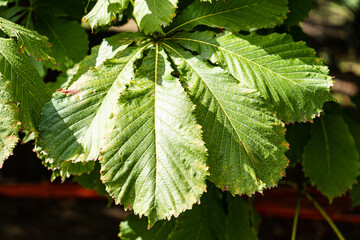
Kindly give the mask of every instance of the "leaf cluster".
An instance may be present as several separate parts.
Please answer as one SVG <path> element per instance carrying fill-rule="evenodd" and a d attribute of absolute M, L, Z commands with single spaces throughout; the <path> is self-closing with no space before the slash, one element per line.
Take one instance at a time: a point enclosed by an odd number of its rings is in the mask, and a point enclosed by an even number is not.
<path fill-rule="evenodd" d="M 64 180 L 71 175 L 78 175 L 77 179 L 104 194 L 108 194 L 119 204 L 141 216 L 145 215 L 152 230 L 145 232 L 141 226 L 147 223 L 131 220 L 122 224 L 121 236 L 125 239 L 138 235 L 146 239 L 156 234 L 163 239 L 192 239 L 194 233 L 206 239 L 221 239 L 220 234 L 230 239 L 234 236 L 246 236 L 250 239 L 256 238 L 249 215 L 249 205 L 240 197 L 230 197 L 237 195 L 251 195 L 277 185 L 289 163 L 285 153 L 289 147 L 285 134 L 285 124 L 312 120 L 319 114 L 324 103 L 333 100 L 330 91 L 332 81 L 327 68 L 313 50 L 302 41 L 296 42 L 289 33 L 278 33 L 273 29 L 281 25 L 289 30 L 306 16 L 312 1 L 306 1 L 306 6 L 285 0 L 208 1 L 192 0 L 100 0 L 84 5 L 82 1 L 67 1 L 34 0 L 26 3 L 19 1 L 5 1 L 0 12 L 0 29 L 10 37 L 0 39 L 0 91 L 6 92 L 0 99 L 0 116 L 7 125 L 1 130 L 3 153 L 0 162 L 7 157 L 18 140 L 17 133 L 20 127 L 36 133 L 36 150 L 45 165 Z M 338 156 L 342 150 L 334 150 L 332 145 L 324 145 L 325 152 L 312 148 L 314 143 L 338 136 L 334 129 L 342 120 L 338 116 L 326 116 L 320 120 L 316 120 L 312 136 L 304 151 L 304 170 L 314 184 L 322 186 L 319 174 L 311 172 L 326 163 L 330 172 L 324 172 L 324 178 L 331 177 L 331 169 L 342 175 L 338 163 L 334 164 L 332 155 Z M 87 55 L 88 45 L 86 33 L 79 20 L 85 9 L 92 9 L 82 18 L 84 27 L 87 23 L 93 33 L 133 17 L 139 29 L 136 33 L 125 32 L 106 38 Z M 44 71 L 50 69 L 62 72 L 54 88 L 52 99 L 36 68 Z M 353 184 L 358 171 L 353 152 L 348 152 L 349 164 L 345 169 L 349 179 L 346 184 Z M 162 221 L 179 215 L 203 197 L 202 204 L 183 214 L 175 221 Z M 26 54 L 41 60 L 50 60 L 58 64 L 31 62 Z M 196 220 L 204 222 L 204 229 L 194 229 Z M 340 139 L 333 145 L 354 144 L 352 140 L 344 142 Z M 208 181 L 229 194 L 219 194 Z M 245 226 L 238 229 L 231 227 L 234 223 Z M 214 224 L 223 229 L 214 233 Z M 329 198 L 341 194 L 334 191 Z M 48 38 L 53 45 L 50 53 Z M 332 186 L 340 183 L 334 179 Z M 209 209 L 218 209 L 212 214 Z M 344 126 L 340 131 L 348 131 Z"/>

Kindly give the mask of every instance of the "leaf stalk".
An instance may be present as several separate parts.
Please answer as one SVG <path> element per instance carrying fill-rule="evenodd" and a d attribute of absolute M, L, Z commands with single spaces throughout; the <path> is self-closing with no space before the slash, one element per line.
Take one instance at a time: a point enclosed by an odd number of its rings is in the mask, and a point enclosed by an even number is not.
<path fill-rule="evenodd" d="M 305 191 L 303 191 L 303 194 L 312 202 L 315 207 L 321 214 L 330 226 L 340 240 L 345 240 L 344 236 L 342 235 L 340 231 L 335 224 L 327 214 L 323 208 L 312 198 L 312 196 Z"/>
<path fill-rule="evenodd" d="M 295 240 L 296 238 L 297 226 L 298 224 L 299 214 L 301 203 L 302 196 L 302 192 L 298 187 L 298 195 L 297 199 L 296 208 L 293 224 L 291 240 Z"/>

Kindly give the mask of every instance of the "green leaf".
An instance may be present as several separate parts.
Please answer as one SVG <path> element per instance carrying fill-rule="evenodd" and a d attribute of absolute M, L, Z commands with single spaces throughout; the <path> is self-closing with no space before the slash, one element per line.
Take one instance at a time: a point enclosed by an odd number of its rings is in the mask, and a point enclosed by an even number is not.
<path fill-rule="evenodd" d="M 229 240 L 236 239 L 240 239 L 253 240 L 258 239 L 251 228 L 251 224 L 249 212 L 249 207 L 247 202 L 243 198 L 239 197 L 235 197 L 227 196 L 228 208 L 228 214 L 226 218 L 226 228 L 225 239 Z"/>
<path fill-rule="evenodd" d="M 359 182 L 360 178 L 358 178 L 357 181 L 357 183 L 353 185 L 353 186 L 350 192 L 350 196 L 352 200 L 353 204 L 352 203 L 352 207 L 356 207 L 356 206 L 360 205 L 360 184 Z"/>
<path fill-rule="evenodd" d="M 225 220 L 226 214 L 223 206 L 222 205 L 222 199 L 218 197 L 218 193 L 211 188 L 211 191 L 209 188 L 209 193 L 204 194 L 200 205 L 194 207 L 191 211 L 187 211 L 183 214 L 180 217 L 176 222 L 176 224 L 171 233 L 168 240 L 219 240 L 224 239 L 225 231 Z"/>
<path fill-rule="evenodd" d="M 284 153 L 286 147 L 283 124 L 268 111 L 266 103 L 255 90 L 246 87 L 222 69 L 218 67 L 212 67 L 204 60 L 191 54 L 180 47 L 168 42 L 164 44 L 172 59 L 179 67 L 181 78 L 188 87 L 188 91 L 197 107 L 196 114 L 199 123 L 204 127 L 204 139 L 209 152 L 210 179 L 220 188 L 229 190 L 233 194 L 246 194 L 250 195 L 256 191 L 261 191 L 266 188 L 274 186 L 284 170 L 287 163 Z"/>
<path fill-rule="evenodd" d="M 14 6 L 6 9 L 0 13 L 1 17 L 9 20 L 12 22 L 17 22 L 20 18 L 26 14 L 26 9 L 28 8 L 21 6 L 16 6 L 16 5 Z"/>
<path fill-rule="evenodd" d="M 47 15 L 43 15 L 39 14 L 37 17 L 35 27 L 40 33 L 45 35 L 49 37 L 49 39 L 53 45 L 52 50 L 51 56 L 55 58 L 56 62 L 61 66 L 49 65 L 48 67 L 54 68 L 60 70 L 64 70 L 72 66 L 77 62 L 81 60 L 86 56 L 88 49 L 88 44 L 87 35 L 85 31 L 78 22 L 74 21 L 67 20 L 62 18 L 55 18 Z"/>
<path fill-rule="evenodd" d="M 348 127 L 350 132 L 353 137 L 355 141 L 356 149 L 357 147 L 358 152 L 360 152 L 360 124 L 359 120 L 356 115 L 355 118 L 351 115 L 355 115 L 354 110 L 355 109 L 349 108 L 347 112 L 341 114 Z"/>
<path fill-rule="evenodd" d="M 0 71 L 6 79 L 10 81 L 12 93 L 19 106 L 20 112 L 20 120 L 25 130 L 37 132 L 37 128 L 40 118 L 41 109 L 50 98 L 50 93 L 36 70 L 32 65 L 26 55 L 20 53 L 19 45 L 12 39 L 6 39 L 0 38 Z"/>
<path fill-rule="evenodd" d="M 128 46 L 134 42 L 139 42 L 144 39 L 144 35 L 140 33 L 136 32 L 137 33 L 123 32 L 125 33 L 120 33 L 108 38 L 103 39 L 102 43 L 98 46 L 93 47 L 91 54 L 85 57 L 82 61 L 77 64 L 72 68 L 67 70 L 67 72 L 59 76 L 59 80 L 63 82 L 67 82 L 66 86 L 70 87 L 72 83 L 78 79 L 91 68 L 100 66 L 106 60 L 114 57 L 120 52 L 125 50 Z"/>
<path fill-rule="evenodd" d="M 7 6 L 7 5 L 9 2 L 10 1 L 4 0 L 0 0 L 0 6 Z"/>
<path fill-rule="evenodd" d="M 78 176 L 74 176 L 73 181 L 77 182 L 78 183 L 84 187 L 91 190 L 95 190 L 99 196 L 108 196 L 107 192 L 106 192 L 104 184 L 101 182 L 100 177 L 100 164 L 97 162 L 95 162 L 95 164 L 94 168 L 90 173 L 86 173 Z"/>
<path fill-rule="evenodd" d="M 289 143 L 290 147 L 289 151 L 286 152 L 286 156 L 289 158 L 291 166 L 293 166 L 302 161 L 302 157 L 304 148 L 310 138 L 310 134 L 311 124 L 309 123 L 294 123 L 296 124 L 292 124 L 285 126 L 287 127 L 286 138 Z"/>
<path fill-rule="evenodd" d="M 39 14 L 43 14 L 45 13 L 54 17 L 61 17 L 68 16 L 73 18 L 74 19 L 79 19 L 83 16 L 85 7 L 84 3 L 86 4 L 87 1 L 81 0 L 63 0 L 59 1 L 53 0 L 37 0 L 32 3 L 33 5 L 33 12 L 35 15 Z"/>
<path fill-rule="evenodd" d="M 144 50 L 149 44 L 146 42 L 138 47 L 131 47 L 120 53 L 113 59 L 106 61 L 97 68 L 93 68 L 76 81 L 67 89 L 59 89 L 50 102 L 46 104 L 43 110 L 40 126 L 40 146 L 47 155 L 47 161 L 52 162 L 57 166 L 66 161 L 72 161 L 74 162 L 96 160 L 100 150 L 100 146 L 104 140 L 105 134 L 109 127 L 110 118 L 116 107 L 116 103 L 120 93 L 124 90 L 125 86 L 133 77 L 134 61 L 140 58 Z"/>
<path fill-rule="evenodd" d="M 298 24 L 298 23 L 303 21 L 308 15 L 309 11 L 313 8 L 314 0 L 304 0 L 300 1 L 296 0 L 289 0 L 289 11 L 290 11 L 286 20 L 285 21 L 286 25 L 290 27 Z"/>
<path fill-rule="evenodd" d="M 140 30 L 146 34 L 150 34 L 156 32 L 163 33 L 162 27 L 167 26 L 175 15 L 175 12 L 177 5 L 178 0 L 136 0 L 134 8 L 134 16 Z"/>
<path fill-rule="evenodd" d="M 12 22 L 3 18 L 0 18 L 0 29 L 6 34 L 10 37 L 13 37 L 17 39 L 18 43 L 23 50 L 28 54 L 39 60 L 53 60 L 49 55 L 50 51 L 49 47 L 51 45 L 46 37 L 40 35 L 34 31 L 30 30 Z"/>
<path fill-rule="evenodd" d="M 168 239 L 168 236 L 174 227 L 174 221 L 160 221 L 155 224 L 151 229 L 148 229 L 147 224 L 147 219 L 145 218 L 139 219 L 138 216 L 133 215 L 129 215 L 126 219 L 127 220 L 120 223 L 120 232 L 119 237 L 123 240 L 164 240 Z"/>
<path fill-rule="evenodd" d="M 117 109 L 113 119 L 115 124 L 107 139 L 100 159 L 102 167 L 102 179 L 110 195 L 114 198 L 116 203 L 120 203 L 134 210 L 136 214 L 148 216 L 150 227 L 157 221 L 176 215 L 191 207 L 200 197 L 206 188 L 205 181 L 208 169 L 205 165 L 206 149 L 201 138 L 200 126 L 196 124 L 195 118 L 192 114 L 193 105 L 177 79 L 171 75 L 172 70 L 165 54 L 157 45 L 143 61 L 142 66 L 135 78 L 121 95 Z"/>
<path fill-rule="evenodd" d="M 325 101 L 333 100 L 330 91 L 330 87 L 333 81 L 328 75 L 328 68 L 322 64 L 322 60 L 315 55 L 315 51 L 307 46 L 304 42 L 294 42 L 290 35 L 274 33 L 266 36 L 259 35 L 255 33 L 247 35 L 237 35 L 230 33 L 222 34 L 215 38 L 212 32 L 197 32 L 193 33 L 180 33 L 172 38 L 188 49 L 199 52 L 204 57 L 228 70 L 231 74 L 241 82 L 247 84 L 249 87 L 257 89 L 265 99 L 274 105 L 280 119 L 286 122 L 301 121 L 313 119 L 320 111 Z"/>
<path fill-rule="evenodd" d="M 303 169 L 306 176 L 310 179 L 311 183 L 316 185 L 320 191 L 328 197 L 331 203 L 333 198 L 344 194 L 356 181 L 358 174 L 360 165 L 357 151 L 353 137 L 352 137 L 346 124 L 340 115 L 336 114 L 326 114 L 321 118 L 316 120 L 312 126 L 311 133 L 311 137 L 304 150 L 303 157 Z"/>
<path fill-rule="evenodd" d="M 18 108 L 10 90 L 11 86 L 9 82 L 0 74 L 0 119 L 1 123 L 0 128 L 0 168 L 2 167 L 3 163 L 12 153 L 14 148 L 19 140 L 18 133 L 20 126 L 18 123 L 20 121 Z"/>
<path fill-rule="evenodd" d="M 97 2 L 91 11 L 85 16 L 84 16 L 83 20 L 88 22 L 93 30 L 96 27 L 108 25 L 112 20 L 116 19 L 116 15 L 119 13 L 123 12 L 127 7 L 129 2 L 129 0 L 98 0 Z"/>
<path fill-rule="evenodd" d="M 173 24 L 169 27 L 172 28 L 166 33 L 169 34 L 175 31 L 184 30 L 191 30 L 198 25 L 204 25 L 219 28 L 224 28 L 234 32 L 237 32 L 243 30 L 248 31 L 255 28 L 271 28 L 281 24 L 285 18 L 288 10 L 287 4 L 287 0 L 248 0 L 244 1 L 234 0 L 228 0 L 224 1 L 218 1 L 213 3 L 196 1 L 188 7 L 175 19 Z"/>

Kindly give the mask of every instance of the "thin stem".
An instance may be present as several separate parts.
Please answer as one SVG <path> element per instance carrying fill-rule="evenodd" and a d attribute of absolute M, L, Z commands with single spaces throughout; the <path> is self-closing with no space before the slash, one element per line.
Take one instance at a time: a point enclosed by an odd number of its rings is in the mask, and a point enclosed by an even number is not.
<path fill-rule="evenodd" d="M 322 215 L 328 223 L 335 233 L 340 240 L 345 240 L 344 236 L 341 233 L 334 223 L 330 218 L 322 207 L 305 191 L 303 191 L 303 193 L 313 204 Z"/>
<path fill-rule="evenodd" d="M 33 9 L 31 5 L 29 8 L 29 12 L 27 18 L 25 27 L 28 28 L 30 21 Z"/>
<path fill-rule="evenodd" d="M 134 0 L 130 0 L 130 2 L 134 7 Z"/>
<path fill-rule="evenodd" d="M 295 240 L 296 238 L 297 227 L 298 223 L 300 207 L 301 205 L 302 192 L 298 187 L 298 195 L 297 199 L 296 208 L 293 224 L 291 240 Z"/>

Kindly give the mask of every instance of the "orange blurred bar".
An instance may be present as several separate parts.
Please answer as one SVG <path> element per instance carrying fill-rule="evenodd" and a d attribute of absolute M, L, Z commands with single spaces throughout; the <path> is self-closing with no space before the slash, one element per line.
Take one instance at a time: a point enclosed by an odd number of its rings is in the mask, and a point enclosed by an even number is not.
<path fill-rule="evenodd" d="M 36 184 L 28 183 L 23 184 L 0 184 L 0 196 L 12 197 L 25 198 L 39 198 L 44 199 L 69 198 L 94 199 L 100 199 L 104 197 L 97 195 L 96 191 L 86 189 L 74 183 L 66 183 L 62 184 L 56 183 L 34 183 Z"/>
<path fill-rule="evenodd" d="M 75 198 L 82 199 L 106 199 L 96 194 L 96 191 L 86 189 L 75 183 L 65 183 L 61 184 L 57 183 L 37 183 L 33 184 L 27 183 L 25 184 L 0 184 L 0 196 L 11 198 L 27 198 L 50 199 Z M 291 188 L 281 188 L 266 190 L 263 195 L 257 194 L 253 202 L 253 206 L 260 215 L 264 217 L 268 217 L 293 218 L 295 214 L 295 210 L 297 198 L 297 193 L 295 189 Z M 314 187 L 307 190 L 313 197 L 324 209 L 333 221 L 337 221 L 353 223 L 360 223 L 360 207 L 353 209 L 351 208 L 352 203 L 349 197 L 336 198 L 330 206 L 328 200 L 328 199 L 322 195 Z M 304 195 L 302 199 L 299 217 L 303 219 L 320 220 L 324 220 L 322 216 L 308 199 Z"/>

